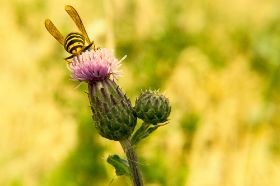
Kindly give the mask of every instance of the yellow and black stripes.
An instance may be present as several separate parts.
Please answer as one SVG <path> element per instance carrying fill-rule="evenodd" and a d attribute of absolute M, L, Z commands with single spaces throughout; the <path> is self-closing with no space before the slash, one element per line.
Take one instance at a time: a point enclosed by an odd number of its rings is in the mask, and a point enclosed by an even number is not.
<path fill-rule="evenodd" d="M 72 54 L 76 54 L 83 48 L 85 43 L 85 39 L 83 35 L 79 33 L 74 32 L 69 34 L 68 34 L 65 39 L 64 46 L 65 50 L 70 53 Z"/>

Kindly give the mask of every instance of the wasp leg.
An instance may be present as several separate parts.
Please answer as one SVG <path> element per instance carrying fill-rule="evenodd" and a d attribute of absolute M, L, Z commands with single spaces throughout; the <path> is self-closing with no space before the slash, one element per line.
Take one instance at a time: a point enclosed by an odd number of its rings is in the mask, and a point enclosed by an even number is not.
<path fill-rule="evenodd" d="M 64 58 L 64 61 L 65 59 L 68 63 L 69 62 L 68 59 L 70 59 L 74 57 L 76 55 L 71 55 L 68 57 Z"/>
<path fill-rule="evenodd" d="M 94 46 L 94 50 L 95 48 L 94 42 L 91 42 L 90 44 L 82 49 L 82 52 L 87 50 L 91 48 L 92 44 Z"/>

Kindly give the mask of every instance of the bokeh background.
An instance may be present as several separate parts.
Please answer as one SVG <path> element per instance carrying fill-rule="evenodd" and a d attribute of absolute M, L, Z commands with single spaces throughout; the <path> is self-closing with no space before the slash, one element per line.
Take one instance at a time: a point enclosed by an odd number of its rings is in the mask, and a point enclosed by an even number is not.
<path fill-rule="evenodd" d="M 146 185 L 151 186 L 280 186 L 280 26 L 280 0 L 173 0 L 97 0 L 93 1 L 39 0 L 1 0 L 0 13 L 0 38 L 1 42 L 0 65 L 0 186 L 76 186 L 131 185 L 128 178 L 115 176 L 114 169 L 106 163 L 106 157 L 113 153 L 123 154 L 119 144 L 100 137 L 96 132 L 91 120 L 85 86 L 71 80 L 63 58 L 68 55 L 60 45 L 49 35 L 44 26 L 44 18 L 50 18 L 64 35 L 77 29 L 64 10 L 64 5 L 71 4 L 78 10 L 90 36 L 101 47 L 114 48 L 118 58 L 128 55 L 122 66 L 123 76 L 117 81 L 133 102 L 142 89 L 159 89 L 169 97 L 172 107 L 169 125 L 161 128 L 138 146 L 137 150 Z"/>

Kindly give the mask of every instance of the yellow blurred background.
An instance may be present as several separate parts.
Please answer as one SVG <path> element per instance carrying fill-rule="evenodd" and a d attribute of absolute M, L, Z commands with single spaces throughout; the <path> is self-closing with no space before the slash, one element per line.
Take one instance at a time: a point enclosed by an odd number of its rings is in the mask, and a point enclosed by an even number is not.
<path fill-rule="evenodd" d="M 123 154 L 119 144 L 100 137 L 93 126 L 85 86 L 72 81 L 63 59 L 68 55 L 44 28 L 44 20 L 49 17 L 64 35 L 77 30 L 74 24 L 64 10 L 65 4 L 71 4 L 77 9 L 91 38 L 100 46 L 115 49 L 116 55 L 119 59 L 125 55 L 129 56 L 122 64 L 123 76 L 117 81 L 133 102 L 142 89 L 159 89 L 169 97 L 172 107 L 169 125 L 158 129 L 153 135 L 141 142 L 137 151 L 146 186 L 280 186 L 280 26 L 280 2 L 276 0 L 214 0 L 210 1 L 180 0 L 104 0 L 86 1 L 2 0 L 0 8 L 0 38 L 1 42 L 0 69 L 0 186 L 14 186 L 61 185 L 71 186 L 108 185 L 130 185 L 129 179 L 115 176 L 114 169 L 106 163 L 106 157 L 113 153 Z"/>

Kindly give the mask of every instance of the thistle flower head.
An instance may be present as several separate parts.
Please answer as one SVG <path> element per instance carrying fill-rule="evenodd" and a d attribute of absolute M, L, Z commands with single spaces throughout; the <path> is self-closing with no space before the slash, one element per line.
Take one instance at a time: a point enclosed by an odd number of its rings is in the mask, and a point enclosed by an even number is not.
<path fill-rule="evenodd" d="M 104 48 L 100 49 L 94 50 L 89 50 L 84 52 L 79 55 L 75 56 L 70 62 L 69 64 L 69 68 L 72 73 L 71 75 L 74 80 L 76 80 L 88 82 L 92 82 L 101 81 L 108 78 L 112 75 L 114 79 L 120 75 L 120 73 L 119 69 L 121 62 L 121 60 L 116 59 L 111 50 Z"/>
<path fill-rule="evenodd" d="M 157 91 L 152 91 L 146 90 L 148 91 L 143 91 L 139 97 L 137 99 L 135 105 L 134 110 L 138 118 L 139 118 L 148 123 L 156 125 L 158 123 L 166 122 L 171 111 L 171 106 L 170 106 L 168 98 L 161 94 Z"/>

